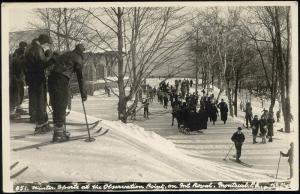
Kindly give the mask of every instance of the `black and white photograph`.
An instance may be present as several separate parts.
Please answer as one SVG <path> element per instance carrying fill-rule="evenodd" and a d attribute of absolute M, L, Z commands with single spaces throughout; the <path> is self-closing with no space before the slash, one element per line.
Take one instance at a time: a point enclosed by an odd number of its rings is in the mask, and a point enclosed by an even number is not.
<path fill-rule="evenodd" d="M 298 48 L 298 2 L 294 1 L 206 1 L 120 2 L 65 2 L 1 3 L 1 13 L 2 131 L 3 192 L 13 192 L 128 191 L 299 191 Z"/>

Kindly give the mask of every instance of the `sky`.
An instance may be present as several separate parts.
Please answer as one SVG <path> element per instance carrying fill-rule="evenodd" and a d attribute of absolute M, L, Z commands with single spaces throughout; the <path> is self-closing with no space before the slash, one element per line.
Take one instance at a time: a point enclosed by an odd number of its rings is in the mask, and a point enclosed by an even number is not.
<path fill-rule="evenodd" d="M 9 11 L 9 30 L 10 32 L 15 31 L 20 31 L 28 29 L 31 26 L 27 23 L 30 21 L 36 18 L 34 16 L 31 9 L 22 9 L 14 8 Z"/>

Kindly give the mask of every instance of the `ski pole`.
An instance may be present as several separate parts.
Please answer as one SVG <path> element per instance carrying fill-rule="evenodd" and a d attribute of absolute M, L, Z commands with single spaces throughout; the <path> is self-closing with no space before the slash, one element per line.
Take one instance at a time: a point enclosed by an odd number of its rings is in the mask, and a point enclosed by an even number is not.
<path fill-rule="evenodd" d="M 222 160 L 226 160 L 228 156 L 234 145 L 233 143 L 229 150 L 224 159 Z"/>
<path fill-rule="evenodd" d="M 276 179 L 277 179 L 279 168 L 280 161 L 281 157 L 281 153 L 279 159 L 278 163 L 276 175 Z"/>
<path fill-rule="evenodd" d="M 90 132 L 88 124 L 86 112 L 85 107 L 83 100 L 81 100 L 82 102 L 84 112 L 86 123 L 87 128 L 88 132 L 88 134 L 89 138 L 84 141 L 89 142 L 91 142 L 95 140 L 96 139 L 92 138 L 91 139 Z"/>

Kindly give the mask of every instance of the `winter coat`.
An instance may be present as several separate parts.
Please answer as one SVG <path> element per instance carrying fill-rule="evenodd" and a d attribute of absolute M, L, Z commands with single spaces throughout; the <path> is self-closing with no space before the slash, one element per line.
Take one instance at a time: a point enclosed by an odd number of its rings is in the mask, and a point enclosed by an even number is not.
<path fill-rule="evenodd" d="M 268 123 L 266 118 L 262 117 L 260 121 L 260 131 L 262 135 L 266 135 L 268 130 Z"/>
<path fill-rule="evenodd" d="M 241 144 L 245 141 L 245 137 L 243 133 L 241 132 L 237 132 L 239 131 L 236 132 L 232 135 L 231 140 L 236 144 Z"/>
<path fill-rule="evenodd" d="M 212 119 L 214 123 L 217 119 L 218 110 L 216 106 L 215 105 L 211 105 L 211 112 L 210 116 Z"/>
<path fill-rule="evenodd" d="M 252 135 L 256 135 L 255 136 L 258 134 L 259 126 L 260 128 L 260 123 L 259 119 L 255 119 L 255 117 L 252 121 L 252 125 L 251 123 L 252 127 Z"/>
<path fill-rule="evenodd" d="M 294 161 L 293 157 L 294 153 L 294 149 L 292 146 L 285 155 L 284 153 L 281 154 L 285 157 L 289 157 L 288 162 L 290 163 L 288 164 L 293 164 Z"/>
<path fill-rule="evenodd" d="M 54 65 L 52 69 L 51 68 L 51 73 L 56 73 L 61 74 L 65 76 L 70 79 L 71 78 L 73 73 L 75 72 L 77 76 L 79 86 L 80 90 L 82 96 L 86 96 L 86 88 L 85 88 L 83 76 L 82 71 L 84 62 L 83 61 L 83 55 L 75 50 L 73 50 L 65 53 L 57 57 Z"/>
<path fill-rule="evenodd" d="M 45 81 L 46 78 L 45 77 L 44 71 L 49 64 L 48 62 L 49 58 L 46 57 L 45 53 L 43 48 L 38 41 L 36 39 L 32 41 L 32 42 L 27 48 L 25 51 L 26 67 L 28 77 L 29 75 L 29 80 L 27 80 L 31 82 L 36 82 Z"/>
<path fill-rule="evenodd" d="M 201 129 L 207 129 L 208 115 L 206 111 L 202 109 L 200 109 L 199 112 L 198 112 L 201 123 L 200 126 Z"/>
<path fill-rule="evenodd" d="M 226 121 L 227 120 L 228 112 L 228 107 L 226 103 L 225 102 L 220 102 L 218 105 L 219 110 L 220 108 L 221 118 L 222 121 Z"/>

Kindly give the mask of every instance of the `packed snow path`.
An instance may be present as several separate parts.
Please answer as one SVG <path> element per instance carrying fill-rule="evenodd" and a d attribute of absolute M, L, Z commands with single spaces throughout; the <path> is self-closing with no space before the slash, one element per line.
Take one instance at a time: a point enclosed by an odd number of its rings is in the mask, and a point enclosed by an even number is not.
<path fill-rule="evenodd" d="M 174 126 L 171 126 L 171 109 L 165 109 L 155 99 L 153 103 L 150 104 L 149 113 L 150 111 L 149 119 L 144 119 L 142 114 L 143 110 L 137 113 L 136 120 L 132 122 L 146 129 L 148 131 L 152 131 L 173 142 L 177 148 L 183 150 L 186 154 L 195 158 L 205 158 L 209 160 L 228 163 L 230 165 L 239 166 L 241 165 L 228 161 L 222 161 L 228 151 L 232 144 L 231 139 L 230 141 L 231 136 L 238 126 L 242 126 L 243 124 L 229 117 L 225 126 L 219 117 L 215 125 L 209 122 L 208 123 L 208 129 L 204 130 L 202 134 L 192 135 L 186 135 L 179 132 L 177 128 L 177 122 L 174 120 Z M 275 175 L 278 163 L 279 155 L 280 151 L 286 152 L 289 147 L 289 138 L 288 134 L 277 132 L 275 127 L 274 131 L 275 135 L 272 143 L 260 144 L 262 138 L 257 138 L 258 144 L 252 144 L 252 139 L 251 130 L 244 129 L 246 140 L 243 146 L 241 160 L 251 165 L 255 168 L 268 171 L 268 173 Z M 117 98 L 113 96 L 109 97 L 100 92 L 99 95 L 89 97 L 86 103 L 87 114 L 100 118 L 111 120 L 116 120 L 117 116 L 116 110 L 117 106 Z M 287 162 L 287 158 L 282 158 L 280 164 L 278 175 L 278 177 L 286 179 L 289 175 L 289 167 Z M 79 97 L 74 97 L 72 104 L 72 110 L 78 111 L 82 112 L 82 107 Z M 228 156 L 231 157 L 235 154 L 235 149 L 233 148 Z M 131 119 L 127 121 L 132 123 Z"/>

